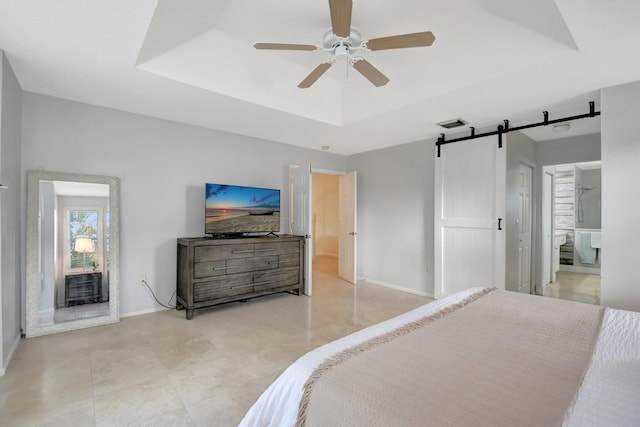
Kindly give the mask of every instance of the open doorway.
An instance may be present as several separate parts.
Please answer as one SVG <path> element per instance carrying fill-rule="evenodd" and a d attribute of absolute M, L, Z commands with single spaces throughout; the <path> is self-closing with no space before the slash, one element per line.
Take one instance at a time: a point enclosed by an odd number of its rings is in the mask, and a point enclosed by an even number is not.
<path fill-rule="evenodd" d="M 334 185 L 330 185 L 331 201 L 330 205 L 336 205 L 334 196 L 337 192 L 338 232 L 337 238 L 338 250 L 338 276 L 352 284 L 356 284 L 356 262 L 357 236 L 356 227 L 357 173 L 354 171 L 347 173 L 319 170 L 314 170 L 309 164 L 303 167 L 291 165 L 290 169 L 291 185 L 291 232 L 295 235 L 304 236 L 306 240 L 304 275 L 305 282 L 304 293 L 311 297 L 313 287 L 314 277 L 313 272 L 314 254 L 318 240 L 315 235 L 314 224 L 318 224 L 317 215 L 323 204 L 320 200 L 314 203 L 313 192 L 313 181 L 316 174 L 336 176 L 338 185 L 336 193 Z M 332 234 L 320 232 L 321 236 L 330 238 L 322 240 L 322 244 L 332 241 Z M 335 246 L 329 243 L 328 256 L 335 252 Z M 316 220 L 312 220 L 315 206 Z M 335 224 L 335 217 L 331 221 Z"/>
<path fill-rule="evenodd" d="M 313 268 L 314 280 L 317 284 L 318 279 L 329 277 L 338 278 L 339 242 L 339 179 L 337 175 L 314 172 L 312 182 L 312 222 Z"/>
<path fill-rule="evenodd" d="M 552 297 L 594 304 L 600 304 L 600 264 L 602 256 L 601 233 L 601 161 L 548 166 L 544 167 L 543 196 L 543 272 L 542 295 Z"/>
<path fill-rule="evenodd" d="M 348 284 L 356 285 L 356 218 L 357 176 L 356 171 L 344 174 L 315 170 L 313 174 L 312 185 L 312 239 L 314 259 L 314 265 L 317 261 L 316 273 L 335 278 L 338 278 Z"/>

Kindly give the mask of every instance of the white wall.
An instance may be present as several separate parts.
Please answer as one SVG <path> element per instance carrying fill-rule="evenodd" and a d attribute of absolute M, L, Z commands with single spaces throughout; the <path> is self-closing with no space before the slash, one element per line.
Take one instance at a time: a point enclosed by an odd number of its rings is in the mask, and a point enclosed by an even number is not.
<path fill-rule="evenodd" d="M 342 156 L 161 120 L 139 115 L 28 93 L 23 93 L 23 173 L 31 169 L 114 176 L 121 179 L 120 291 L 121 315 L 127 315 L 155 310 L 158 306 L 138 283 L 138 278 L 144 274 L 161 301 L 167 302 L 176 289 L 176 237 L 201 236 L 204 231 L 204 183 L 209 182 L 280 188 L 282 192 L 281 202 L 283 209 L 281 228 L 287 232 L 289 197 L 289 165 L 311 163 L 317 168 L 346 171 L 346 158 Z"/>
<path fill-rule="evenodd" d="M 339 217 L 338 212 L 338 202 L 339 180 L 338 175 L 331 175 L 318 173 L 314 173 L 312 182 L 313 214 L 313 225 L 312 236 L 314 240 L 314 256 L 319 255 L 338 256 Z"/>
<path fill-rule="evenodd" d="M 2 338 L 0 342 L 0 375 L 2 375 L 20 339 L 21 273 L 20 207 L 21 193 L 21 119 L 22 115 L 21 90 L 13 71 L 2 50 L 0 50 L 0 182 L 9 188 L 0 190 L 0 290 L 1 310 L 0 317 Z"/>
<path fill-rule="evenodd" d="M 624 85 L 603 89 L 601 93 L 602 116 L 601 121 L 602 145 L 602 244 L 603 248 L 601 292 L 601 304 L 617 308 L 640 311 L 640 272 L 638 259 L 640 238 L 640 192 L 638 188 L 640 160 L 640 81 Z"/>
<path fill-rule="evenodd" d="M 432 296 L 434 291 L 433 266 L 433 218 L 435 145 L 433 141 L 421 141 L 355 155 L 349 157 L 348 169 L 358 171 L 358 251 L 358 276 L 374 281 L 404 288 L 411 291 Z"/>

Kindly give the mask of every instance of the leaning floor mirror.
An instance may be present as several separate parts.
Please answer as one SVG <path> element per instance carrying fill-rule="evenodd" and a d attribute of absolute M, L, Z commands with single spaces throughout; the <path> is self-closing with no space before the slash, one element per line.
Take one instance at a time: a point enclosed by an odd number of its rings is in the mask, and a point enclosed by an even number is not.
<path fill-rule="evenodd" d="M 51 172 L 36 170 L 27 172 L 26 309 L 26 337 L 33 337 L 119 322 L 119 301 L 118 290 L 119 268 L 119 179 L 114 177 Z"/>

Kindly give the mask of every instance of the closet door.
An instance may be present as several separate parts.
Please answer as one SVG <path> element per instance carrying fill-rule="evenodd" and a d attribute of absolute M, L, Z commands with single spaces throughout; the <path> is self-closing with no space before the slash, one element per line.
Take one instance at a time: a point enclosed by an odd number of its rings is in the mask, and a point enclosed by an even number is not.
<path fill-rule="evenodd" d="M 356 284 L 356 276 L 357 268 L 356 264 L 357 236 L 357 172 L 353 171 L 347 174 L 339 176 L 339 266 L 338 268 L 339 276 L 353 284 Z"/>
<path fill-rule="evenodd" d="M 435 297 L 439 299 L 450 294 L 475 286 L 505 288 L 505 226 L 506 138 L 503 134 L 503 148 L 498 148 L 498 136 L 490 136 L 440 146 L 441 156 L 435 159 L 434 252 Z"/>

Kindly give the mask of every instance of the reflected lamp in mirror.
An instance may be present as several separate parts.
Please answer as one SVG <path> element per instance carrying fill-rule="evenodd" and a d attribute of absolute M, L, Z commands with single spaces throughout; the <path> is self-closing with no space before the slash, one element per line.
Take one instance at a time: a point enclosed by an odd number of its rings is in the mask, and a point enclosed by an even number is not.
<path fill-rule="evenodd" d="M 92 239 L 83 237 L 75 238 L 74 245 L 74 251 L 83 254 L 82 262 L 83 270 L 84 272 L 86 269 L 86 252 L 95 252 L 94 247 Z"/>

